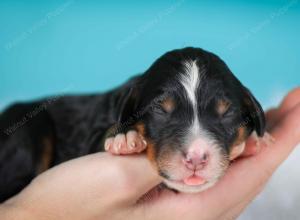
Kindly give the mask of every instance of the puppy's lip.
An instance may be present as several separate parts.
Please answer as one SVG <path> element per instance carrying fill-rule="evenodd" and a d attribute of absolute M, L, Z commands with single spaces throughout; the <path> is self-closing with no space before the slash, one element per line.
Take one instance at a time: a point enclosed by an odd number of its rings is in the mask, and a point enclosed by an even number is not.
<path fill-rule="evenodd" d="M 183 178 L 183 183 L 189 186 L 197 186 L 205 184 L 207 182 L 206 179 L 200 176 L 194 175 L 188 177 L 184 179 Z"/>
<path fill-rule="evenodd" d="M 206 177 L 200 174 L 193 172 L 189 172 L 185 175 L 180 178 L 172 178 L 166 173 L 162 171 L 159 172 L 160 176 L 161 176 L 168 181 L 175 183 L 184 185 L 193 187 L 194 186 L 199 186 L 207 184 L 209 181 L 210 180 Z"/>
<path fill-rule="evenodd" d="M 198 186 L 206 184 L 208 181 L 203 177 L 198 175 L 192 174 L 194 175 L 191 175 L 180 180 L 170 180 L 173 182 L 183 184 L 189 186 Z"/>

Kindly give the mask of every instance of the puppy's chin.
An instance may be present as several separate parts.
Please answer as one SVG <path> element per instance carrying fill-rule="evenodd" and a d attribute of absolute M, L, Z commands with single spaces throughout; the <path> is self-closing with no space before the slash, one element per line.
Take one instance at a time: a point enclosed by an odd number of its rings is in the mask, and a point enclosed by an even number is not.
<path fill-rule="evenodd" d="M 217 179 L 215 180 L 208 181 L 203 184 L 199 185 L 191 186 L 185 184 L 185 183 L 177 181 L 173 181 L 165 179 L 163 181 L 165 185 L 172 189 L 176 190 L 180 192 L 187 193 L 198 193 L 203 191 L 215 185 L 217 181 Z"/>

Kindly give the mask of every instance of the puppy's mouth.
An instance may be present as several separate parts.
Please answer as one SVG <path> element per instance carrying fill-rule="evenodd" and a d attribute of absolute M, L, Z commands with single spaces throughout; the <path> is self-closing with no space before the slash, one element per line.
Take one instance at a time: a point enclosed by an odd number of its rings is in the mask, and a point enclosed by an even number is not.
<path fill-rule="evenodd" d="M 216 151 L 210 150 L 214 148 L 210 148 L 207 155 L 206 155 L 200 151 L 200 154 L 192 154 L 190 158 L 188 154 L 184 156 L 177 152 L 173 152 L 172 154 L 162 155 L 158 159 L 157 167 L 160 175 L 164 178 L 163 182 L 170 188 L 174 189 L 181 192 L 193 193 L 197 193 L 203 191 L 212 186 L 223 176 L 229 164 L 228 156 L 227 156 L 219 150 L 217 150 L 221 148 L 216 148 L 215 147 Z"/>
<path fill-rule="evenodd" d="M 170 169 L 159 172 L 163 179 L 164 184 L 169 188 L 182 192 L 189 193 L 196 193 L 204 191 L 212 186 L 222 177 L 225 172 L 226 168 L 220 169 L 216 173 L 216 170 L 209 169 L 204 169 L 200 171 L 193 171 L 185 169 L 184 167 L 177 164 L 177 166 Z"/>
<path fill-rule="evenodd" d="M 214 185 L 217 181 L 217 179 L 212 179 L 210 180 L 204 177 L 200 176 L 194 174 L 194 175 L 189 176 L 184 178 L 180 180 L 176 180 L 168 179 L 164 178 L 164 181 L 163 181 L 166 186 L 172 189 L 174 189 L 181 192 L 190 193 L 198 193 L 203 191 L 209 188 Z"/>
<path fill-rule="evenodd" d="M 190 186 L 197 186 L 205 184 L 207 181 L 206 179 L 200 176 L 198 176 L 194 174 L 195 175 L 190 176 L 186 178 L 184 178 L 182 182 L 187 185 Z"/>

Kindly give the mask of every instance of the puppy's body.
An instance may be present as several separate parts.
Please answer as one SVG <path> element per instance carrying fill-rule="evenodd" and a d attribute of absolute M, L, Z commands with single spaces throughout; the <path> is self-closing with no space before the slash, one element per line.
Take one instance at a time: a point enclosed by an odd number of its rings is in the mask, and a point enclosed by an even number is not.
<path fill-rule="evenodd" d="M 107 93 L 85 96 L 70 96 L 52 97 L 31 103 L 17 104 L 11 106 L 0 115 L 0 201 L 3 201 L 13 195 L 23 188 L 37 175 L 47 169 L 55 165 L 68 160 L 94 152 L 103 151 L 103 137 L 110 126 L 117 123 L 119 109 L 118 104 L 122 98 L 136 80 L 135 77 L 122 86 Z"/>
<path fill-rule="evenodd" d="M 126 151 L 126 136 L 120 135 L 136 131 L 147 140 L 147 153 L 149 158 L 169 187 L 182 191 L 191 192 L 201 191 L 211 186 L 223 175 L 229 162 L 232 152 L 238 151 L 250 134 L 255 130 L 261 137 L 264 133 L 265 127 L 263 112 L 259 104 L 251 94 L 233 75 L 223 61 L 213 54 L 200 49 L 192 48 L 172 51 L 159 58 L 145 73 L 130 80 L 120 87 L 104 94 L 84 96 L 65 96 L 52 101 L 50 99 L 38 101 L 34 103 L 18 104 L 7 109 L 0 117 L 0 202 L 15 194 L 25 186 L 39 173 L 52 166 L 73 158 L 102 150 L 105 139 L 110 140 L 107 144 L 106 148 L 114 154 L 123 147 L 126 153 L 140 152 L 137 148 Z M 9 132 L 9 127 L 21 121 L 25 121 Z M 32 117 L 27 116 L 37 109 L 43 109 Z M 140 145 L 135 138 L 132 146 Z"/>

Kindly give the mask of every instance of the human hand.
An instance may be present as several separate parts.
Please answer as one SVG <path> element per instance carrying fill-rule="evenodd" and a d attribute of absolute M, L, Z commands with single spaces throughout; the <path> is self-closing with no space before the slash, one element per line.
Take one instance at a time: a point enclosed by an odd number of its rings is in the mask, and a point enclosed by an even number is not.
<path fill-rule="evenodd" d="M 30 185 L 23 190 L 20 194 L 5 202 L 0 208 L 0 219 L 4 220 L 9 219 L 36 220 L 78 219 L 82 220 L 99 219 L 141 219 L 139 214 L 134 218 L 137 208 L 135 205 L 137 200 L 154 186 L 160 183 L 160 178 L 145 157 L 141 155 L 121 157 L 113 156 L 108 153 L 98 153 L 72 160 L 55 167 L 42 174 L 33 180 Z"/>
<path fill-rule="evenodd" d="M 3 215 L 10 219 L 56 219 L 181 219 L 203 219 L 207 220 L 224 219 L 235 219 L 263 188 L 266 183 L 276 169 L 289 155 L 300 140 L 300 127 L 298 123 L 300 116 L 300 89 L 296 89 L 289 94 L 278 108 L 267 112 L 267 119 L 271 134 L 275 138 L 276 142 L 270 146 L 262 148 L 259 154 L 249 157 L 242 157 L 232 164 L 222 179 L 212 188 L 198 194 L 176 194 L 167 190 L 161 192 L 157 197 L 142 203 L 137 203 L 140 197 L 162 181 L 144 156 L 112 156 L 105 153 L 100 153 L 76 159 L 60 165 L 46 172 L 38 177 L 22 192 L 17 196 L 8 201 L 1 207 Z M 256 145 L 249 140 L 245 154 L 253 153 Z"/>

